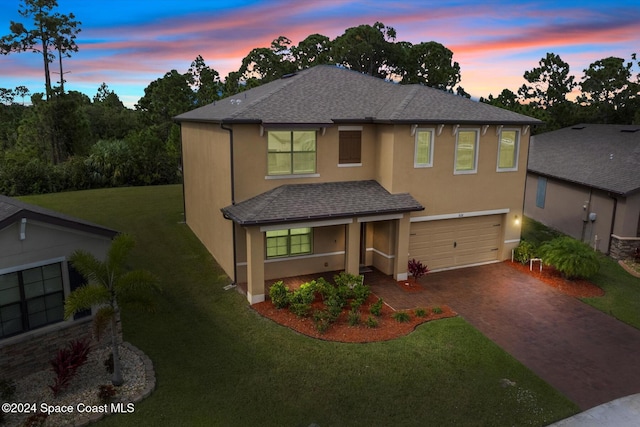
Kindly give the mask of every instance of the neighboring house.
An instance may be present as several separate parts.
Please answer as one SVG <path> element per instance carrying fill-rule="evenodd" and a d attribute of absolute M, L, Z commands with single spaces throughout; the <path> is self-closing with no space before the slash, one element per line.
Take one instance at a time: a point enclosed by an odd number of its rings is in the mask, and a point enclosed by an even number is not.
<path fill-rule="evenodd" d="M 72 290 L 84 283 L 82 276 L 72 268 L 68 261 L 69 256 L 77 249 L 84 249 L 103 259 L 116 232 L 107 228 L 19 201 L 5 196 L 0 196 L 0 371 L 14 377 L 46 367 L 58 348 L 66 346 L 69 340 L 86 337 L 89 330 L 90 312 L 83 313 L 70 320 L 63 320 L 64 299 Z"/>
<path fill-rule="evenodd" d="M 335 66 L 316 66 L 175 117 L 181 125 L 186 222 L 233 281 L 247 284 L 247 299 L 252 303 L 265 300 L 265 280 L 298 275 L 343 270 L 357 275 L 361 266 L 372 266 L 398 280 L 406 280 L 408 259 L 415 258 L 437 270 L 505 260 L 519 241 L 530 126 L 540 124 L 538 120 L 421 85 L 400 85 Z"/>
<path fill-rule="evenodd" d="M 531 142 L 526 191 L 525 215 L 580 240 L 617 259 L 628 257 L 633 248 L 640 246 L 640 125 L 582 124 L 534 136 Z"/>

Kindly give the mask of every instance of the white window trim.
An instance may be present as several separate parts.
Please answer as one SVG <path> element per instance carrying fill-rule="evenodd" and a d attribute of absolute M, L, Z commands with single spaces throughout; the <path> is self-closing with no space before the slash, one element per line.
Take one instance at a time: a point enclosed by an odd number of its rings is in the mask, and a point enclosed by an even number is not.
<path fill-rule="evenodd" d="M 435 128 L 417 128 L 415 132 L 414 147 L 414 168 L 426 168 L 433 167 L 433 156 L 435 141 Z M 418 139 L 420 132 L 431 132 L 431 142 L 429 148 L 429 163 L 417 163 Z"/>
<path fill-rule="evenodd" d="M 521 130 L 517 128 L 504 128 L 500 130 L 498 137 L 498 146 L 496 162 L 496 172 L 510 172 L 518 170 L 518 161 L 520 149 Z M 510 168 L 500 168 L 500 147 L 502 139 L 502 132 L 506 131 L 516 131 L 515 151 L 514 155 L 515 157 L 514 167 Z"/>
<path fill-rule="evenodd" d="M 454 157 L 454 175 L 476 174 L 478 168 L 479 150 L 480 128 L 459 128 L 456 133 L 456 137 Z M 475 132 L 476 138 L 475 137 L 474 162 L 474 168 L 471 170 L 462 170 L 458 171 L 456 168 L 457 162 L 458 146 L 459 140 L 459 136 L 461 132 Z"/>

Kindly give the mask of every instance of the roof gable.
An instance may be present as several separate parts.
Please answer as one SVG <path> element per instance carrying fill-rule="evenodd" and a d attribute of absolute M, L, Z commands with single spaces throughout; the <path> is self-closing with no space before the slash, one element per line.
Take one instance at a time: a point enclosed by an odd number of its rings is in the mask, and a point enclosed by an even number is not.
<path fill-rule="evenodd" d="M 93 234 L 104 236 L 111 238 L 118 234 L 117 231 L 86 221 L 67 215 L 34 205 L 23 202 L 6 196 L 0 195 L 0 231 L 23 218 L 35 220 L 60 226 Z"/>
<path fill-rule="evenodd" d="M 640 189 L 640 125 L 623 125 L 581 124 L 570 127 L 537 135 L 531 138 L 528 169 L 533 172 L 624 195 Z"/>
<path fill-rule="evenodd" d="M 440 90 L 421 85 L 400 85 L 354 71 L 334 66 L 323 65 L 311 68 L 243 92 L 177 116 L 176 121 L 237 122 L 272 124 L 330 124 L 341 121 L 353 121 L 431 123 L 540 124 L 539 120 L 513 112 L 475 101 Z"/>

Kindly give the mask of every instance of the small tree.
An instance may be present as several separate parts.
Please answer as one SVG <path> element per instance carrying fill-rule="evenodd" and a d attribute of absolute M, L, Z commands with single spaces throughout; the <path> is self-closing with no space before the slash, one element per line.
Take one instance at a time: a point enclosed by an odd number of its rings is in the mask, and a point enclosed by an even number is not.
<path fill-rule="evenodd" d="M 149 291 L 156 289 L 156 280 L 149 271 L 141 270 L 125 271 L 125 264 L 127 257 L 135 244 L 134 240 L 130 235 L 120 234 L 114 238 L 105 261 L 100 261 L 92 254 L 83 250 L 75 251 L 70 258 L 71 264 L 89 281 L 86 285 L 76 289 L 68 296 L 65 302 L 65 318 L 69 318 L 78 312 L 95 306 L 99 307 L 94 318 L 94 325 L 99 335 L 106 325 L 110 323 L 114 367 L 112 379 L 113 385 L 120 386 L 123 382 L 118 348 L 117 331 L 117 320 L 120 304 L 137 303 L 147 308 L 152 308 Z"/>
<path fill-rule="evenodd" d="M 567 236 L 562 236 L 554 239 L 541 245 L 538 251 L 539 256 L 545 264 L 551 265 L 563 274 L 567 279 L 583 278 L 587 278 L 592 276 L 598 272 L 600 265 L 596 253 L 587 245 L 579 241 Z"/>
<path fill-rule="evenodd" d="M 423 264 L 419 260 L 411 259 L 408 263 L 408 269 L 409 273 L 413 276 L 415 281 L 418 281 L 419 279 L 430 271 L 427 266 Z"/>

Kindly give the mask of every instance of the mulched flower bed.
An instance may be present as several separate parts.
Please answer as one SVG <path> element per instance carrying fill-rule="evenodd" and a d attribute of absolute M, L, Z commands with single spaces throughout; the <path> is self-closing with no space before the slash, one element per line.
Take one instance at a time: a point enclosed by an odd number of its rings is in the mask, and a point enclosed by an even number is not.
<path fill-rule="evenodd" d="M 413 310 L 408 310 L 411 319 L 407 322 L 399 322 L 391 317 L 395 311 L 389 306 L 384 304 L 382 309 L 381 316 L 377 317 L 370 314 L 369 309 L 370 305 L 376 302 L 379 297 L 371 295 L 360 309 L 361 315 L 361 323 L 356 326 L 350 326 L 348 322 L 348 314 L 349 308 L 344 309 L 337 321 L 331 325 L 327 331 L 321 333 L 316 328 L 313 318 L 309 317 L 299 318 L 287 309 L 276 309 L 269 300 L 250 306 L 257 312 L 263 316 L 291 329 L 308 336 L 323 340 L 350 343 L 365 343 L 391 340 L 408 334 L 421 324 L 433 320 L 457 316 L 449 307 L 444 305 L 440 306 L 442 313 L 436 314 L 432 312 L 433 307 L 423 307 L 427 313 L 425 317 L 417 317 Z M 378 322 L 378 326 L 374 328 L 368 327 L 365 323 L 368 317 L 375 318 Z M 325 307 L 321 301 L 317 301 L 312 304 L 312 314 L 314 310 L 320 310 Z"/>
<path fill-rule="evenodd" d="M 551 266 L 544 265 L 542 272 L 540 272 L 538 263 L 535 262 L 531 271 L 528 263 L 524 265 L 518 262 L 504 261 L 510 266 L 543 282 L 553 287 L 566 294 L 574 297 L 583 298 L 599 297 L 605 294 L 603 290 L 589 281 L 584 279 L 569 280 L 563 277 L 561 273 Z"/>

